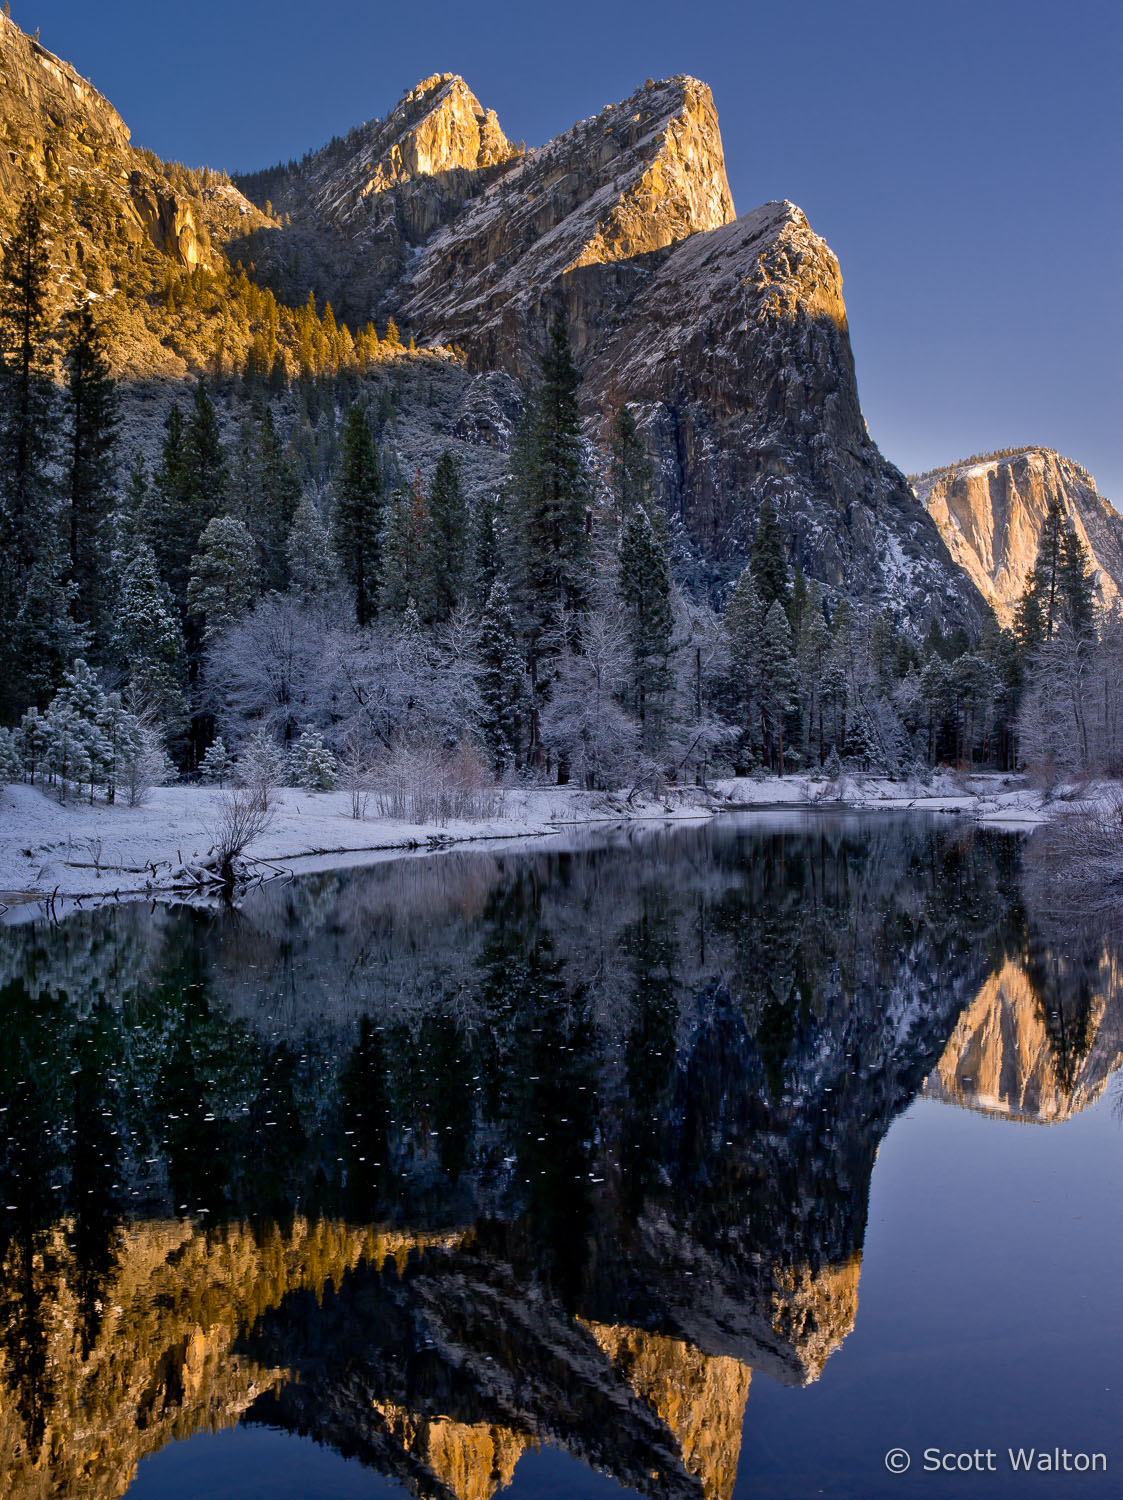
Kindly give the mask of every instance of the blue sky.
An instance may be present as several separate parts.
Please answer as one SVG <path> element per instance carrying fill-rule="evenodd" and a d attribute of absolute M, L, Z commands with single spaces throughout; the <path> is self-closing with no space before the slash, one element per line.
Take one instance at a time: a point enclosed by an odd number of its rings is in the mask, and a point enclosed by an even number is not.
<path fill-rule="evenodd" d="M 712 85 L 721 119 L 728 175 L 739 213 L 778 197 L 798 203 L 841 260 L 863 408 L 875 440 L 902 469 L 919 469 L 994 447 L 1043 442 L 1086 464 L 1107 496 L 1123 507 L 1123 292 L 1123 202 L 1121 196 L 1123 9 L 1115 0 L 851 0 L 718 4 L 711 0 L 485 5 L 324 0 L 319 3 L 196 0 L 189 7 L 59 0 L 13 0 L 13 18 L 90 78 L 122 112 L 137 142 L 171 158 L 235 169 L 286 159 L 388 109 L 421 75 L 447 70 L 461 73 L 513 139 L 536 145 L 652 77 L 688 71 Z"/>

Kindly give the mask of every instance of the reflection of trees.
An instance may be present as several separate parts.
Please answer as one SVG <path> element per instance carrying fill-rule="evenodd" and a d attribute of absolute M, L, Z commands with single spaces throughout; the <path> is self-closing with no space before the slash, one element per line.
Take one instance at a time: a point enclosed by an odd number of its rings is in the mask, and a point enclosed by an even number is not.
<path fill-rule="evenodd" d="M 122 1217 L 208 1210 L 208 1222 L 257 1222 L 261 1247 L 289 1238 L 300 1214 L 438 1230 L 474 1225 L 471 1241 L 390 1273 L 369 1266 L 321 1313 L 305 1302 L 271 1314 L 269 1357 L 312 1359 L 330 1322 L 352 1316 L 387 1355 L 408 1335 L 408 1382 L 368 1375 L 384 1414 L 363 1440 L 380 1453 L 401 1442 L 405 1409 L 531 1435 L 560 1433 L 575 1451 L 602 1452 L 581 1428 L 620 1404 L 604 1348 L 640 1366 L 673 1350 L 731 1359 L 729 1390 L 743 1390 L 742 1361 L 794 1380 L 815 1375 L 852 1318 L 870 1175 L 879 1140 L 940 1058 L 958 1013 L 1008 954 L 1027 964 L 1064 1077 L 1088 1055 L 1089 1005 L 1104 947 L 1064 945 L 1021 905 L 1015 840 L 885 817 L 781 826 L 713 826 L 651 836 L 638 859 L 633 849 L 420 861 L 266 888 L 236 918 L 164 911 L 147 933 L 134 909 L 79 915 L 55 933 L 32 926 L 3 933 L 0 970 L 19 978 L 0 994 L 0 1096 L 9 1101 L 0 1169 L 11 1215 L 3 1220 L 4 1367 L 29 1433 L 41 1433 L 50 1400 L 45 1319 L 63 1223 L 83 1355 L 103 1340 L 106 1289 L 120 1274 Z M 671 1465 L 666 1439 L 635 1416 L 635 1470 Z M 334 1375 L 322 1373 L 300 1392 L 277 1397 L 293 1420 L 309 1420 Z M 527 1385 L 527 1414 L 495 1381 Z M 90 984 L 93 1004 L 61 984 L 77 975 Z M 570 1403 L 568 1426 L 548 1414 L 553 1399 Z M 595 1324 L 600 1344 L 572 1315 Z"/>

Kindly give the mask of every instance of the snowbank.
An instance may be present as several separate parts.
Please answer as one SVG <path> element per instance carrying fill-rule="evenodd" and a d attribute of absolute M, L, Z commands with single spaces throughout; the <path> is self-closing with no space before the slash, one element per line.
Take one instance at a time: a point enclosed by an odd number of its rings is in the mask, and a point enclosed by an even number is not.
<path fill-rule="evenodd" d="M 1014 829 L 1030 829 L 1050 819 L 1052 805 L 1045 794 L 1028 786 L 1022 777 L 989 773 L 970 775 L 941 771 L 924 780 L 898 780 L 859 773 L 845 773 L 833 780 L 822 776 L 792 775 L 781 778 L 733 778 L 714 782 L 714 788 L 731 806 L 748 807 L 795 805 L 886 810 L 907 810 L 964 815 L 982 823 Z M 1052 797 L 1063 794 L 1059 788 Z"/>
<path fill-rule="evenodd" d="M 0 787 L 0 903 L 24 896 L 107 897 L 143 894 L 176 888 L 176 871 L 205 859 L 215 840 L 223 793 L 218 787 L 172 786 L 155 789 L 143 808 L 74 801 L 62 807 L 42 789 L 17 784 Z M 437 848 L 455 842 L 552 836 L 568 825 L 650 818 L 707 818 L 713 801 L 687 788 L 667 800 L 634 800 L 562 787 L 528 788 L 505 791 L 496 816 L 485 821 L 418 824 L 377 816 L 373 796 L 366 819 L 353 819 L 348 792 L 314 793 L 286 787 L 272 794 L 273 816 L 268 830 L 247 850 L 247 862 L 266 876 L 274 869 L 299 870 L 364 862 L 387 852 Z"/>
<path fill-rule="evenodd" d="M 276 791 L 271 826 L 247 851 L 247 862 L 261 875 L 354 865 L 466 841 L 553 839 L 562 829 L 646 820 L 705 819 L 722 810 L 780 808 L 913 810 L 966 816 L 991 826 L 1028 830 L 1048 820 L 1060 805 L 1123 796 L 1116 783 L 1055 789 L 1049 798 L 1013 776 L 938 774 L 922 783 L 848 774 L 834 781 L 807 775 L 722 780 L 713 784 L 708 795 L 694 788 L 677 789 L 665 798 L 644 800 L 562 787 L 528 787 L 505 791 L 497 815 L 484 821 L 420 825 L 377 816 L 373 798 L 366 819 L 353 819 L 347 792 L 313 793 L 290 788 Z M 192 785 L 158 788 L 142 808 L 73 802 L 63 807 L 41 789 L 19 784 L 0 787 L 0 904 L 45 897 L 115 898 L 178 889 L 177 871 L 206 857 L 214 841 L 223 793 L 217 788 Z"/>

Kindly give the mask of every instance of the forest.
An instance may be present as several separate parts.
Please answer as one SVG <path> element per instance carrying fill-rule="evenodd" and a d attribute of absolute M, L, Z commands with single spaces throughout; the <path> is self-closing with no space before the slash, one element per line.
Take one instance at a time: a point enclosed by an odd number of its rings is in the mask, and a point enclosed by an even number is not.
<path fill-rule="evenodd" d="M 154 465 L 128 441 L 94 298 L 56 317 L 43 204 L 33 195 L 23 205 L 0 276 L 0 779 L 48 783 L 58 794 L 141 798 L 147 785 L 179 777 L 327 787 L 394 775 L 486 786 L 519 776 L 600 788 L 653 788 L 725 774 L 858 770 L 913 776 L 937 764 L 1029 770 L 1046 784 L 1083 770 L 1119 771 L 1123 620 L 1097 612 L 1086 550 L 1054 506 L 1011 631 L 988 614 L 976 638 L 932 624 L 920 639 L 875 600 L 848 599 L 802 576 L 778 511 L 764 500 L 741 575 L 721 584 L 684 565 L 681 526 L 658 504 L 655 472 L 632 410 L 619 406 L 605 453 L 582 436 L 580 378 L 563 319 L 554 320 L 495 487 L 468 486 L 452 449 L 404 474 L 395 449 L 395 384 L 385 370 L 425 359 L 389 328 L 352 334 L 325 311 L 281 309 L 245 278 L 216 290 L 197 272 L 159 291 L 169 317 L 201 297 L 226 295 L 256 329 L 235 364 L 219 355 L 170 405 Z M 223 410 L 237 416 L 237 437 L 224 436 Z"/>

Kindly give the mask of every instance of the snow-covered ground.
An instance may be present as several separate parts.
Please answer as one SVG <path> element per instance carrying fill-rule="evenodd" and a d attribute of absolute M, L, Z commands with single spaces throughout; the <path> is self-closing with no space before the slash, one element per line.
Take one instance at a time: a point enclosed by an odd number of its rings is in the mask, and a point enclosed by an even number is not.
<path fill-rule="evenodd" d="M 11 904 L 14 895 L 105 896 L 142 894 L 176 887 L 180 869 L 205 859 L 214 844 L 224 792 L 214 786 L 171 786 L 154 789 L 142 808 L 72 801 L 63 807 L 44 789 L 19 784 L 0 786 L 0 902 Z M 313 793 L 286 787 L 271 794 L 272 817 L 268 830 L 245 851 L 248 862 L 264 876 L 274 868 L 306 870 L 374 860 L 388 852 L 442 847 L 449 842 L 548 837 L 571 825 L 649 818 L 705 818 L 711 815 L 710 800 L 688 788 L 666 800 L 637 800 L 561 787 L 527 787 L 505 791 L 494 816 L 479 821 L 418 824 L 379 816 L 372 796 L 365 819 L 353 819 L 348 792 Z"/>
<path fill-rule="evenodd" d="M 436 849 L 452 842 L 555 838 L 561 830 L 585 824 L 617 824 L 639 820 L 702 819 L 733 808 L 850 808 L 921 811 L 964 815 L 990 825 L 1028 829 L 1048 820 L 1054 807 L 1097 794 L 1105 788 L 1064 789 L 1049 799 L 1014 776 L 938 774 L 923 783 L 844 774 L 837 782 L 805 775 L 728 779 L 713 784 L 711 797 L 691 788 L 678 789 L 659 799 L 636 799 L 563 787 L 522 787 L 505 792 L 494 816 L 481 821 L 416 824 L 379 816 L 373 797 L 365 819 L 352 818 L 349 794 L 280 789 L 274 794 L 271 826 L 246 852 L 251 866 L 262 875 L 371 862 L 406 851 Z M 74 801 L 63 807 L 45 790 L 17 784 L 0 787 L 0 904 L 42 896 L 108 898 L 166 891 L 182 885 L 181 869 L 206 858 L 215 840 L 223 793 L 214 787 L 172 786 L 155 789 L 141 809 Z"/>
<path fill-rule="evenodd" d="M 791 775 L 780 778 L 734 778 L 714 782 L 714 790 L 730 804 L 752 807 L 787 805 L 822 806 L 840 805 L 866 809 L 909 810 L 966 815 L 982 823 L 1018 829 L 1035 827 L 1048 820 L 1055 808 L 1076 796 L 1094 795 L 1096 788 L 1055 788 L 1050 798 L 1017 776 L 986 773 L 969 776 L 940 770 L 924 780 L 901 780 L 847 772 L 835 780 L 807 775 Z"/>

